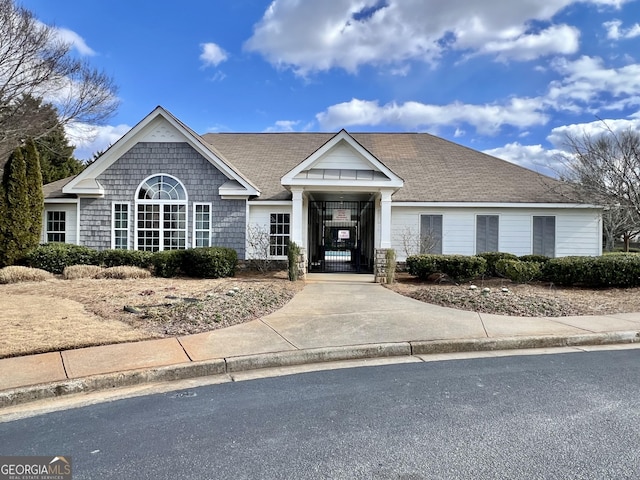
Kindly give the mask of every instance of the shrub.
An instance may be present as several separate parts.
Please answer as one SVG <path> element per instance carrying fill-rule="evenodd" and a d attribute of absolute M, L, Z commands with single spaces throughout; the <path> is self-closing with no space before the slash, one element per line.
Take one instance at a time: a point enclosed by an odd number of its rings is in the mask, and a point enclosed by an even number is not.
<path fill-rule="evenodd" d="M 289 242 L 288 247 L 288 276 L 290 281 L 297 281 L 299 276 L 299 268 L 298 261 L 300 253 L 300 247 L 294 242 Z"/>
<path fill-rule="evenodd" d="M 528 254 L 530 255 L 525 255 L 518 257 L 519 260 L 525 262 L 537 262 L 541 264 L 543 264 L 550 260 L 550 257 L 544 256 L 546 255 L 532 254 Z"/>
<path fill-rule="evenodd" d="M 167 278 L 175 277 L 180 273 L 183 259 L 184 250 L 167 250 L 155 252 L 150 257 L 153 268 L 153 274 L 160 277 Z"/>
<path fill-rule="evenodd" d="M 116 266 L 102 269 L 95 277 L 101 279 L 141 279 L 150 277 L 151 275 L 150 271 L 143 268 L 131 266 Z"/>
<path fill-rule="evenodd" d="M 505 277 L 514 282 L 519 283 L 528 283 L 532 281 L 537 280 L 541 277 L 541 263 L 534 261 L 508 260 L 504 259 L 497 262 L 495 266 L 497 273 L 501 276 Z"/>
<path fill-rule="evenodd" d="M 486 260 L 486 264 L 485 275 L 490 277 L 494 277 L 500 275 L 496 270 L 496 264 L 501 260 L 515 260 L 519 257 L 513 254 L 505 252 L 485 252 L 475 255 L 478 257 L 484 258 Z"/>
<path fill-rule="evenodd" d="M 57 274 L 61 274 L 65 267 L 73 265 L 97 265 L 99 262 L 99 252 L 88 247 L 70 244 L 60 243 L 49 243 L 38 246 L 27 253 L 24 260 L 27 266 L 38 268 Z"/>
<path fill-rule="evenodd" d="M 487 262 L 484 258 L 477 256 L 451 255 L 440 255 L 423 254 L 407 257 L 407 268 L 409 273 L 422 279 L 427 279 L 432 273 L 444 273 L 456 281 L 462 281 L 472 279 L 484 273 L 486 268 Z"/>
<path fill-rule="evenodd" d="M 152 265 L 151 258 L 154 253 L 147 251 L 117 249 L 110 249 L 99 252 L 100 264 L 106 267 L 127 266 L 146 268 Z"/>
<path fill-rule="evenodd" d="M 39 269 L 21 266 L 9 266 L 4 268 L 0 269 L 0 284 L 5 284 L 32 281 L 43 281 L 52 277 L 51 273 L 41 269 Z"/>
<path fill-rule="evenodd" d="M 551 259 L 543 265 L 543 278 L 551 282 L 564 285 L 580 285 L 594 287 L 620 287 L 624 288 L 640 286 L 640 257 L 635 254 L 617 254 L 598 257 L 567 257 Z"/>
<path fill-rule="evenodd" d="M 102 267 L 95 265 L 72 265 L 65 268 L 62 273 L 63 279 L 68 280 L 72 280 L 84 278 L 95 278 L 103 269 Z"/>
<path fill-rule="evenodd" d="M 229 277 L 235 275 L 235 271 L 238 262 L 237 253 L 234 249 L 223 247 L 206 247 L 189 249 L 184 251 L 182 266 L 183 272 L 189 276 L 201 278 L 212 278 Z"/>

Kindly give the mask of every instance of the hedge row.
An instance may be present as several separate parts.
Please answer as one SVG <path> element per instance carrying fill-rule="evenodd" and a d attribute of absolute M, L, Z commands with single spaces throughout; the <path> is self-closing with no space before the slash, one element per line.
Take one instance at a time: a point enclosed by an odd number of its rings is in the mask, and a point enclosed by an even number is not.
<path fill-rule="evenodd" d="M 420 255 L 411 256 L 406 259 L 406 266 L 409 273 L 422 279 L 426 279 L 431 275 L 435 273 L 444 273 L 454 280 L 459 281 L 469 280 L 477 277 L 483 274 L 486 270 L 487 262 L 484 258 L 477 256 L 451 255 L 422 254 Z"/>
<path fill-rule="evenodd" d="M 542 278 L 561 285 L 580 285 L 592 287 L 635 287 L 640 286 L 640 257 L 636 254 L 617 254 L 598 257 L 566 257 L 552 259 L 545 263 L 542 269 Z"/>
<path fill-rule="evenodd" d="M 536 280 L 542 280 L 561 285 L 576 285 L 592 287 L 640 287 L 640 254 L 616 254 L 597 257 L 575 257 L 550 258 L 538 255 L 527 255 L 517 258 L 512 254 L 493 253 L 474 256 L 448 255 L 417 255 L 408 257 L 406 263 L 409 274 L 425 279 L 435 273 L 444 273 L 456 281 L 468 280 L 484 275 L 491 276 L 495 275 L 505 277 L 515 282 L 524 283 Z"/>
<path fill-rule="evenodd" d="M 150 268 L 156 276 L 167 277 L 173 277 L 182 274 L 189 276 L 203 278 L 216 278 L 234 276 L 238 261 L 237 252 L 231 248 L 217 247 L 198 248 L 183 250 L 173 250 L 157 252 L 150 252 L 130 250 L 111 250 L 97 251 L 88 247 L 61 243 L 48 243 L 31 250 L 25 257 L 24 262 L 27 266 L 42 269 L 55 274 L 62 274 L 65 268 L 74 265 L 99 265 L 107 267 L 124 266 L 130 266 L 142 268 Z"/>

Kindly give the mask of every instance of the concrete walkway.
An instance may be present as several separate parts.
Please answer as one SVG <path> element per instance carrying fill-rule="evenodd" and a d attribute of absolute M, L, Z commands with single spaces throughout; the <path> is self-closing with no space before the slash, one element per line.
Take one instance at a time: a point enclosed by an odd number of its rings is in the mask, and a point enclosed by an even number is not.
<path fill-rule="evenodd" d="M 152 381 L 171 380 L 260 368 L 339 360 L 449 352 L 639 342 L 640 338 L 640 313 L 593 316 L 545 318 L 510 317 L 463 311 L 431 305 L 399 295 L 375 283 L 370 275 L 328 274 L 310 274 L 307 279 L 305 288 L 280 310 L 259 320 L 215 331 L 180 337 L 77 349 L 0 360 L 0 406 L 64 394 Z"/>

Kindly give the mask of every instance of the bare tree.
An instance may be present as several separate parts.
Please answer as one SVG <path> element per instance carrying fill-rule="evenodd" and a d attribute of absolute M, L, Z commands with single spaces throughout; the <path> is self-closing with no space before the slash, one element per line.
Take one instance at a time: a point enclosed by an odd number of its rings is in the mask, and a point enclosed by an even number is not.
<path fill-rule="evenodd" d="M 614 131 L 603 121 L 603 133 L 596 135 L 584 134 L 580 137 L 567 135 L 566 142 L 569 152 L 559 158 L 562 169 L 559 173 L 561 180 L 574 184 L 573 195 L 576 200 L 589 202 L 604 206 L 603 221 L 603 230 L 605 234 L 607 249 L 612 248 L 614 239 L 621 237 L 626 238 L 627 246 L 629 238 L 635 236 L 640 228 L 640 133 L 634 130 Z"/>
<path fill-rule="evenodd" d="M 271 239 L 268 227 L 257 224 L 249 224 L 247 227 L 247 242 L 248 248 L 247 257 L 249 260 L 250 264 L 260 272 L 265 273 L 269 271 L 271 267 L 272 261 L 270 253 L 271 243 Z"/>
<path fill-rule="evenodd" d="M 406 226 L 401 234 L 402 247 L 405 258 L 414 255 L 428 253 L 434 253 L 439 244 L 439 236 L 435 232 L 427 231 L 420 232 L 417 228 Z"/>
<path fill-rule="evenodd" d="M 53 105 L 57 113 L 59 124 L 64 125 L 75 122 L 82 123 L 99 124 L 112 115 L 118 105 L 115 86 L 107 75 L 90 67 L 86 62 L 72 56 L 70 44 L 61 40 L 55 29 L 38 21 L 30 11 L 16 4 L 14 0 L 0 0 L 0 168 L 4 163 L 9 153 L 27 137 L 37 138 L 47 134 L 53 127 L 47 118 L 41 118 L 34 109 L 34 101 Z"/>

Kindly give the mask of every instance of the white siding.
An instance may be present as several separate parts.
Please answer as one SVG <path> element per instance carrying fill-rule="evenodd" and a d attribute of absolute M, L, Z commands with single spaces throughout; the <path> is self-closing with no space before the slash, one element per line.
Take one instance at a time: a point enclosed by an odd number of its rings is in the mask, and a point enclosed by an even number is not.
<path fill-rule="evenodd" d="M 341 142 L 333 148 L 322 157 L 319 161 L 314 164 L 312 168 L 317 169 L 342 169 L 365 170 L 372 170 L 373 166 L 351 147 L 343 142 Z"/>
<path fill-rule="evenodd" d="M 62 203 L 58 204 L 50 203 L 46 203 L 44 207 L 42 222 L 41 243 L 46 243 L 47 213 L 49 211 L 62 211 L 66 212 L 65 235 L 65 243 L 77 244 L 77 205 L 74 203 Z"/>
<path fill-rule="evenodd" d="M 292 213 L 292 205 L 250 205 L 247 220 L 247 232 L 246 259 L 250 259 L 255 257 L 249 244 L 249 233 L 252 228 L 258 228 L 259 230 L 269 232 L 270 230 L 270 215 L 280 213 Z"/>
<path fill-rule="evenodd" d="M 519 256 L 532 253 L 532 234 L 533 216 L 542 215 L 556 216 L 556 244 L 555 253 L 557 257 L 573 255 L 601 255 L 600 213 L 597 209 L 491 208 L 465 208 L 449 207 L 437 208 L 392 206 L 392 248 L 396 249 L 398 261 L 404 261 L 406 257 L 406 239 L 412 235 L 418 235 L 420 223 L 420 215 L 426 214 L 435 215 L 443 215 L 443 253 L 471 255 L 475 254 L 475 243 L 476 215 L 499 215 L 499 251 L 512 253 Z"/>

